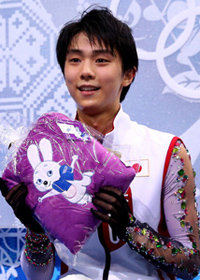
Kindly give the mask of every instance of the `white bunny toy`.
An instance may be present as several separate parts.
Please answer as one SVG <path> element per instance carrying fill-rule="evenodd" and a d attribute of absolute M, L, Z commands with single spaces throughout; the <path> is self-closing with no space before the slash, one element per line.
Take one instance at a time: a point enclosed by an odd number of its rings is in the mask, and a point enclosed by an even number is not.
<path fill-rule="evenodd" d="M 57 162 L 53 161 L 53 152 L 52 148 L 51 143 L 48 139 L 42 138 L 39 143 L 39 149 L 38 149 L 37 145 L 33 144 L 30 145 L 27 150 L 27 156 L 30 163 L 34 170 L 33 179 L 34 184 L 37 189 L 42 192 L 50 191 L 43 196 L 38 198 L 38 201 L 41 202 L 45 199 L 56 195 L 61 194 L 69 201 L 73 203 L 83 204 L 87 203 L 91 201 L 91 196 L 86 192 L 86 188 L 91 182 L 91 178 L 95 172 L 91 171 L 87 171 L 82 173 L 82 180 L 74 180 L 74 174 L 73 172 L 75 163 L 78 159 L 78 155 L 72 155 L 72 161 L 71 166 L 65 165 L 61 165 Z M 40 149 L 44 161 L 41 161 L 39 153 Z"/>

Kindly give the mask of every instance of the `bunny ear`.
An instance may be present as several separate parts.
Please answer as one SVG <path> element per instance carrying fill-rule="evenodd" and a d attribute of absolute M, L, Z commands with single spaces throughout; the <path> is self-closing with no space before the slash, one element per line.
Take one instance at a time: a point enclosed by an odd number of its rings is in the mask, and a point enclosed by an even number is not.
<path fill-rule="evenodd" d="M 34 144 L 32 144 L 28 147 L 27 152 L 27 156 L 30 163 L 33 168 L 34 169 L 35 169 L 37 165 L 41 162 L 38 149 L 36 145 Z"/>
<path fill-rule="evenodd" d="M 39 147 L 42 154 L 43 158 L 44 161 L 49 160 L 51 161 L 53 158 L 53 153 L 51 143 L 48 139 L 44 138 L 42 138 L 39 143 Z"/>

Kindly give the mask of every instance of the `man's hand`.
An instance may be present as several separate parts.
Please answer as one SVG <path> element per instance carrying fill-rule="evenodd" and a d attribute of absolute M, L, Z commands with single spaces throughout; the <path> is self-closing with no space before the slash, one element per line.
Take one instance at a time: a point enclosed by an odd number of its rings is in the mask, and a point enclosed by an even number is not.
<path fill-rule="evenodd" d="M 18 184 L 11 189 L 9 190 L 6 184 L 6 181 L 1 178 L 0 179 L 0 189 L 2 194 L 7 202 L 12 208 L 16 217 L 19 219 L 24 226 L 29 228 L 32 231 L 36 233 L 44 233 L 44 231 L 40 225 L 33 217 L 32 211 L 30 209 L 27 205 L 25 201 L 26 197 L 28 193 L 27 187 L 22 183 Z"/>
<path fill-rule="evenodd" d="M 93 204 L 100 210 L 91 209 L 92 213 L 99 219 L 110 224 L 111 227 L 114 232 L 119 238 L 123 238 L 123 235 L 129 223 L 129 213 L 131 213 L 129 206 L 122 192 L 118 189 L 113 187 L 108 186 L 106 187 L 102 187 L 99 192 L 95 193 L 95 195 L 93 199 Z"/>

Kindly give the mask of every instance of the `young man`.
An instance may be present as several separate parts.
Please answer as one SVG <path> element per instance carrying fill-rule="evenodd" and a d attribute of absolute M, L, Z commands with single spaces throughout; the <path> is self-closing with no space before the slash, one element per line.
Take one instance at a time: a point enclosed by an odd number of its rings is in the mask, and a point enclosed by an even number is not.
<path fill-rule="evenodd" d="M 66 24 L 61 31 L 57 44 L 57 57 L 69 91 L 77 106 L 76 119 L 96 129 L 104 135 L 103 145 L 112 150 L 117 152 L 125 163 L 138 167 L 138 176 L 133 180 L 127 193 L 124 197 L 120 191 L 115 189 L 110 186 L 102 188 L 95 196 L 92 202 L 98 207 L 98 211 L 91 209 L 94 215 L 103 221 L 97 232 L 92 235 L 78 254 L 75 262 L 66 274 L 65 279 L 169 279 L 173 279 L 174 275 L 187 279 L 192 279 L 198 271 L 200 265 L 199 256 L 199 242 L 198 221 L 194 196 L 195 186 L 193 172 L 189 157 L 185 148 L 180 139 L 170 134 L 159 132 L 140 125 L 130 120 L 129 116 L 123 112 L 121 104 L 135 76 L 138 66 L 138 59 L 134 41 L 129 27 L 114 17 L 108 9 L 98 8 L 84 13 L 80 20 Z M 19 185 L 8 193 L 2 181 L 1 189 L 8 202 L 13 208 L 16 214 L 29 229 L 26 238 L 26 242 L 29 246 L 22 255 L 22 266 L 28 279 L 51 279 L 54 264 L 52 244 L 41 228 L 33 219 L 30 212 L 25 216 L 21 210 L 25 206 L 26 188 Z M 68 258 L 65 248 L 59 242 L 55 242 L 55 247 L 61 259 L 68 265 Z M 43 245 L 41 254 L 38 248 Z"/>

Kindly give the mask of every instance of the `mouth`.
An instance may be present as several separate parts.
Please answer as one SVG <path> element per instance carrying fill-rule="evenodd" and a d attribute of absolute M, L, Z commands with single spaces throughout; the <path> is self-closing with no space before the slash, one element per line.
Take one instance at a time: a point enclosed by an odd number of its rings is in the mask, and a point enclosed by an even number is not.
<path fill-rule="evenodd" d="M 83 95 L 91 95 L 98 91 L 100 88 L 101 87 L 98 87 L 90 85 L 83 85 L 79 87 L 78 88 Z"/>

